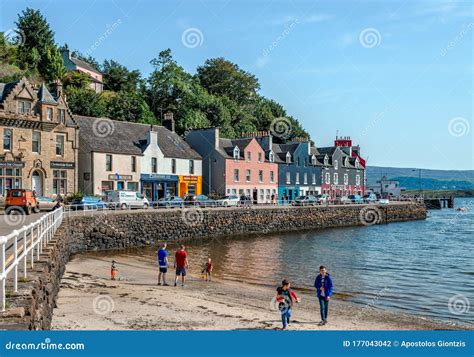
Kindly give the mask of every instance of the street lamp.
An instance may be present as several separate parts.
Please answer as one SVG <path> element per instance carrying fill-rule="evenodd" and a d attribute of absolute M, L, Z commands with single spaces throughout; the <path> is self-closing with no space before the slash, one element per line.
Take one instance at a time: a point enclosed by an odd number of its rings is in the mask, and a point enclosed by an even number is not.
<path fill-rule="evenodd" d="M 412 172 L 414 172 L 418 170 L 419 172 L 419 193 L 421 199 L 423 194 L 422 185 L 422 180 L 421 173 L 422 169 L 421 168 L 419 169 L 413 169 Z"/>

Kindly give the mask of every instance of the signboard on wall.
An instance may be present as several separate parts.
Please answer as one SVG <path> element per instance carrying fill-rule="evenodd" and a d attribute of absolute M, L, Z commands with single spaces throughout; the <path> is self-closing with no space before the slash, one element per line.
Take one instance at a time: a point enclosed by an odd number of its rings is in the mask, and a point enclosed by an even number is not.
<path fill-rule="evenodd" d="M 133 179 L 132 175 L 128 175 L 114 174 L 109 174 L 108 177 L 109 180 L 121 180 L 126 181 L 131 180 Z"/>
<path fill-rule="evenodd" d="M 0 168 L 22 168 L 24 167 L 24 163 L 23 162 L 13 161 L 0 161 Z"/>
<path fill-rule="evenodd" d="M 50 164 L 50 168 L 55 169 L 74 169 L 75 167 L 75 163 L 73 162 L 67 162 L 55 161 L 51 161 Z"/>

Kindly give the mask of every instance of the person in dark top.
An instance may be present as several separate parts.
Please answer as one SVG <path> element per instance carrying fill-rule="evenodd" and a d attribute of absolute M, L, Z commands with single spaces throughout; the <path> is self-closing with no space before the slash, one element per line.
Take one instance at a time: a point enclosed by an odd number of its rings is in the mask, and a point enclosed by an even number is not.
<path fill-rule="evenodd" d="M 158 281 L 158 285 L 161 285 L 161 276 L 163 279 L 163 285 L 165 286 L 169 286 L 166 282 L 166 277 L 168 262 L 168 251 L 166 250 L 167 246 L 167 243 L 163 243 L 160 249 L 158 250 L 157 255 L 158 262 L 159 268 Z"/>
<path fill-rule="evenodd" d="M 281 315 L 282 325 L 282 329 L 286 329 L 287 325 L 290 324 L 290 320 L 292 313 L 292 307 L 294 302 L 299 303 L 301 301 L 290 287 L 290 283 L 286 279 L 282 281 L 282 285 L 279 287 L 277 289 L 276 301 L 279 303 L 278 307 L 280 311 Z"/>
<path fill-rule="evenodd" d="M 324 325 L 328 323 L 327 319 L 328 315 L 328 305 L 333 292 L 333 285 L 331 277 L 327 271 L 325 266 L 320 266 L 319 271 L 320 269 L 320 274 L 316 277 L 314 285 L 317 291 L 317 294 L 320 305 L 321 320 L 320 325 Z"/>

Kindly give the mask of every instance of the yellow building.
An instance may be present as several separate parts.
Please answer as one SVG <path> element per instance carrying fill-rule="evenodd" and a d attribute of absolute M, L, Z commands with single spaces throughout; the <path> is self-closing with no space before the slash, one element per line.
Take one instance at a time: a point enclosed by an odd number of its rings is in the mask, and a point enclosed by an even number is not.
<path fill-rule="evenodd" d="M 199 195 L 202 193 L 202 176 L 180 175 L 178 179 L 178 196 L 183 197 L 188 194 Z"/>

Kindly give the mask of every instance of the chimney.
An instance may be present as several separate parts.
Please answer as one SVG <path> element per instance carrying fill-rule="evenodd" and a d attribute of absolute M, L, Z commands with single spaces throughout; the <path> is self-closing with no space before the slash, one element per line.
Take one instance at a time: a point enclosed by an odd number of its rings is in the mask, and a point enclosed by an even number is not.
<path fill-rule="evenodd" d="M 172 132 L 175 132 L 175 121 L 173 115 L 173 113 L 169 112 L 168 112 L 164 114 L 164 118 L 162 122 L 162 125 Z"/>
<path fill-rule="evenodd" d="M 67 48 L 62 48 L 61 47 L 60 52 L 63 58 L 71 59 L 71 51 Z"/>
<path fill-rule="evenodd" d="M 60 80 L 56 80 L 54 83 L 55 90 L 57 98 L 62 97 L 63 95 L 63 89 L 62 82 Z"/>

